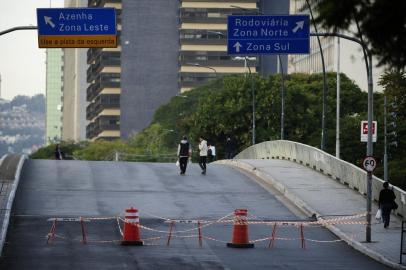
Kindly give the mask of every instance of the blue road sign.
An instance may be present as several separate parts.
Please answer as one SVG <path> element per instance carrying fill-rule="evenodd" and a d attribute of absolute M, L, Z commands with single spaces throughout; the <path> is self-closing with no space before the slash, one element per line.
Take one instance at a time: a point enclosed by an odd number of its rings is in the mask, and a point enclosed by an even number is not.
<path fill-rule="evenodd" d="M 263 54 L 304 54 L 309 53 L 310 48 L 309 27 L 309 15 L 278 15 L 272 16 L 256 15 L 254 16 L 228 16 L 228 54 L 248 55 Z"/>
<path fill-rule="evenodd" d="M 41 48 L 51 48 L 58 47 L 62 48 L 71 47 L 117 47 L 116 10 L 113 8 L 39 8 L 37 11 L 37 17 L 39 44 Z"/>

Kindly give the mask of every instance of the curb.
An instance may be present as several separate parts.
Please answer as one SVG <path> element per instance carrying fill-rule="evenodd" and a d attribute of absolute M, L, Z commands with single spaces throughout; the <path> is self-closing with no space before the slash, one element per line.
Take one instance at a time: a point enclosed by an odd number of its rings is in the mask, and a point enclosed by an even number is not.
<path fill-rule="evenodd" d="M 311 216 L 313 215 L 320 216 L 320 214 L 312 208 L 305 202 L 285 186 L 273 178 L 269 175 L 259 170 L 255 167 L 247 163 L 236 160 L 222 160 L 215 163 L 239 168 L 247 172 L 255 175 L 265 184 L 270 185 L 281 193 L 289 200 L 307 215 Z M 363 245 L 359 242 L 354 240 L 349 237 L 337 227 L 333 225 L 324 226 L 338 237 L 343 240 L 349 245 L 360 252 L 383 264 L 396 269 L 406 269 L 406 266 L 401 265 L 390 260 L 378 253 Z M 259 180 L 253 179 L 255 181 Z"/>

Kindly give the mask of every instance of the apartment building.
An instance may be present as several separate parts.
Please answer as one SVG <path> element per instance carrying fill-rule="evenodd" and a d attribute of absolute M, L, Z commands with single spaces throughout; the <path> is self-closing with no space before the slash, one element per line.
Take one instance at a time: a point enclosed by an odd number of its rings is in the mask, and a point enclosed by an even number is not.
<path fill-rule="evenodd" d="M 45 143 L 48 144 L 57 142 L 61 140 L 61 133 L 62 123 L 61 119 L 62 115 L 62 102 L 63 72 L 63 53 L 62 49 L 47 49 L 46 52 L 46 113 L 45 136 Z"/>
<path fill-rule="evenodd" d="M 338 67 L 340 68 L 340 72 L 345 74 L 350 78 L 355 81 L 360 88 L 365 91 L 367 90 L 367 72 L 366 72 L 364 56 L 361 48 L 359 44 L 341 38 L 338 44 L 338 38 L 334 37 L 320 37 L 322 51 L 324 56 L 326 72 L 336 72 Z M 289 55 L 288 73 L 323 73 L 320 49 L 316 37 L 310 37 L 310 54 Z M 305 0 L 292 0 L 290 4 L 290 14 L 309 14 L 309 10 Z M 385 68 L 373 66 L 374 89 L 379 91 L 383 89 L 377 83 L 381 74 L 382 74 Z M 353 36 L 353 33 L 357 31 L 354 25 L 349 28 L 352 33 L 343 33 Z M 327 31 L 318 26 L 318 31 L 321 32 Z M 310 27 L 311 32 L 315 32 L 312 23 Z M 374 59 L 373 64 L 378 62 Z M 339 46 L 341 50 L 337 50 Z M 315 12 L 313 8 L 313 13 Z"/>
<path fill-rule="evenodd" d="M 86 57 L 87 49 L 64 48 L 63 51 L 63 79 L 62 112 L 62 128 L 61 132 L 62 140 L 67 141 L 82 141 L 86 139 L 86 127 L 87 123 L 86 118 L 86 108 L 87 104 L 86 97 L 86 89 L 87 85 L 86 78 L 86 72 L 87 66 Z M 64 5 L 66 7 L 74 8 L 87 7 L 87 0 L 65 0 Z"/>
<path fill-rule="evenodd" d="M 88 68 L 87 73 L 88 88 L 86 92 L 88 104 L 86 111 L 88 123 L 86 137 L 91 140 L 104 139 L 127 138 L 148 126 L 156 109 L 170 100 L 173 96 L 204 84 L 213 79 L 230 74 L 241 74 L 247 72 L 247 64 L 253 73 L 270 74 L 278 71 L 277 56 L 252 57 L 247 63 L 227 54 L 227 16 L 233 14 L 288 14 L 290 0 L 154 0 L 88 0 L 88 7 L 116 7 L 118 14 L 119 44 L 118 49 L 89 49 L 87 53 Z M 286 65 L 287 57 L 282 57 Z"/>

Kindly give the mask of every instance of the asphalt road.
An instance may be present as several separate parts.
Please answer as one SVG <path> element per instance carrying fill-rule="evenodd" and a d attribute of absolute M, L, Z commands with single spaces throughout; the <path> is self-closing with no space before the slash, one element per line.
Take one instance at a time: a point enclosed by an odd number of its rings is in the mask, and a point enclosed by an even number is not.
<path fill-rule="evenodd" d="M 306 241 L 306 249 L 301 248 L 298 228 L 292 226 L 280 227 L 277 237 L 297 239 L 291 241 L 277 240 L 273 249 L 268 248 L 268 241 L 257 242 L 254 249 L 234 249 L 225 247 L 231 238 L 232 224 L 224 223 L 203 227 L 202 233 L 205 238 L 201 248 L 198 244 L 196 224 L 177 224 L 175 229 L 179 231 L 190 230 L 171 239 L 170 246 L 166 246 L 168 225 L 163 218 L 213 220 L 223 217 L 238 208 L 246 208 L 255 219 L 280 220 L 294 220 L 299 219 L 272 194 L 238 171 L 222 165 L 209 165 L 206 176 L 201 175 L 197 165 L 193 164 L 189 167 L 186 176 L 179 176 L 177 167 L 173 164 L 108 162 L 54 161 L 28 160 L 24 166 L 19 188 L 17 192 L 13 215 L 3 256 L 0 262 L 0 269 L 208 269 L 379 269 L 388 268 L 364 256 L 342 242 L 323 243 Z M 119 228 L 115 219 L 97 220 L 85 222 L 88 244 L 81 243 L 81 228 L 79 222 L 58 222 L 56 230 L 56 238 L 52 244 L 46 244 L 46 236 L 53 224 L 46 219 L 53 217 L 112 217 L 122 214 L 130 205 L 140 210 L 141 224 L 156 231 L 141 230 L 142 239 L 159 238 L 147 240 L 144 247 L 120 246 Z M 338 240 L 327 230 L 320 227 L 304 227 L 304 234 L 307 239 L 330 241 Z M 250 225 L 249 234 L 251 240 L 269 237 L 273 227 L 262 225 Z"/>

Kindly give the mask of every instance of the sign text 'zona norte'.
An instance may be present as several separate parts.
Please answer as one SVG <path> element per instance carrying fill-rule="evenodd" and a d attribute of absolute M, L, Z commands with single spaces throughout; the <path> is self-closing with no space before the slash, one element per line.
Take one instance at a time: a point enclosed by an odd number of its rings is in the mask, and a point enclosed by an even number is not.
<path fill-rule="evenodd" d="M 263 15 L 245 15 L 237 16 L 237 15 L 228 16 L 228 54 L 250 55 L 255 54 L 304 54 L 309 53 L 310 47 L 309 15 L 277 15 L 273 16 Z"/>
<path fill-rule="evenodd" d="M 116 11 L 114 8 L 39 8 L 37 11 L 38 35 L 39 48 L 72 48 L 117 47 Z"/>

